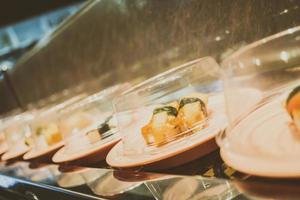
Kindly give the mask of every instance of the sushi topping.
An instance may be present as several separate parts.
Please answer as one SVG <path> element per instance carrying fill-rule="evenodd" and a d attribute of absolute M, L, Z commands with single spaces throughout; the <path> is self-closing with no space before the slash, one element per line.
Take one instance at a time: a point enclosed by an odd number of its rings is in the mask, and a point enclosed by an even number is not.
<path fill-rule="evenodd" d="M 142 127 L 141 131 L 147 145 L 161 146 L 162 145 L 177 139 L 185 135 L 188 135 L 197 131 L 201 130 L 204 126 L 199 127 L 200 122 L 203 122 L 207 117 L 207 112 L 206 108 L 207 100 L 207 95 L 199 93 L 194 93 L 179 100 L 181 102 L 175 101 L 170 103 L 164 106 L 154 109 L 153 114 L 148 124 Z"/>
<path fill-rule="evenodd" d="M 168 115 L 172 115 L 176 117 L 178 113 L 176 108 L 175 108 L 171 106 L 166 106 L 158 108 L 157 108 L 153 111 L 153 115 L 155 115 L 162 112 L 166 112 Z"/>
<path fill-rule="evenodd" d="M 300 86 L 296 86 L 298 87 L 294 88 L 288 96 L 286 102 L 286 107 L 287 111 L 291 117 L 293 122 L 293 123 L 299 132 L 300 132 Z"/>
<path fill-rule="evenodd" d="M 185 105 L 193 103 L 198 102 L 200 103 L 201 109 L 205 116 L 207 116 L 206 106 L 204 102 L 199 98 L 185 98 L 181 99 L 181 100 L 179 104 L 179 110 L 185 106 Z"/>
<path fill-rule="evenodd" d="M 111 121 L 113 117 L 114 116 L 110 116 L 101 124 L 95 129 L 92 130 L 86 133 L 86 135 L 89 139 L 91 143 L 94 143 L 100 141 L 100 140 L 105 138 L 113 134 L 114 133 L 110 132 L 116 126 L 111 125 Z"/>
<path fill-rule="evenodd" d="M 102 138 L 101 134 L 95 129 L 90 131 L 88 132 L 87 132 L 86 136 L 87 136 L 90 142 L 91 144 L 92 142 L 92 144 L 97 142 L 101 140 Z"/>
<path fill-rule="evenodd" d="M 106 123 L 101 124 L 98 128 L 98 131 L 101 135 L 102 134 L 110 130 L 110 126 Z"/>
<path fill-rule="evenodd" d="M 44 137 L 48 145 L 53 145 L 61 141 L 62 141 L 62 136 L 59 129 L 57 125 L 53 123 L 50 123 L 45 126 L 42 127 L 38 127 L 36 130 L 36 135 L 39 137 Z"/>
<path fill-rule="evenodd" d="M 292 90 L 292 91 L 288 96 L 287 100 L 286 101 L 287 106 L 288 105 L 291 99 L 299 92 L 300 92 L 300 85 L 298 86 Z"/>
<path fill-rule="evenodd" d="M 105 134 L 109 131 L 115 127 L 112 124 L 111 126 L 111 121 L 113 117 L 114 116 L 111 116 L 107 118 L 103 123 L 99 125 L 97 129 L 99 134 L 103 137 L 105 137 L 111 134 L 112 133 Z"/>

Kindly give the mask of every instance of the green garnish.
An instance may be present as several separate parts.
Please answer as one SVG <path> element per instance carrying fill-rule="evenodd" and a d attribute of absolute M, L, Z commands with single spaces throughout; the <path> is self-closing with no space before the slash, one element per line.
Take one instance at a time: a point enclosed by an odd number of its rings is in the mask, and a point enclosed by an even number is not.
<path fill-rule="evenodd" d="M 161 112 L 167 112 L 168 115 L 172 115 L 176 117 L 178 113 L 176 108 L 175 108 L 171 106 L 166 106 L 157 108 L 153 111 L 153 115 L 157 114 Z"/>
<path fill-rule="evenodd" d="M 42 127 L 38 127 L 36 131 L 37 136 L 43 135 L 42 134 L 44 130 L 44 128 Z"/>
<path fill-rule="evenodd" d="M 109 116 L 103 123 L 99 125 L 97 129 L 101 136 L 101 134 L 103 134 L 111 129 L 111 128 L 109 124 L 109 122 L 112 118 L 112 116 Z"/>
<path fill-rule="evenodd" d="M 102 134 L 110 130 L 110 126 L 106 123 L 101 124 L 98 128 L 97 128 L 99 133 Z"/>
<path fill-rule="evenodd" d="M 300 85 L 298 86 L 292 90 L 292 91 L 289 95 L 286 101 L 286 104 L 288 104 L 291 99 L 299 92 L 300 92 Z"/>
<path fill-rule="evenodd" d="M 28 146 L 29 146 L 29 143 L 26 139 L 25 141 L 25 145 Z"/>

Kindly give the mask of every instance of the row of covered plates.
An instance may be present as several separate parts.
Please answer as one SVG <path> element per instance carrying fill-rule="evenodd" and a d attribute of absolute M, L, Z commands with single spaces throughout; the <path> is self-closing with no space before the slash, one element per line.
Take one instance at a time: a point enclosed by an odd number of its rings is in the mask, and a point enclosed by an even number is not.
<path fill-rule="evenodd" d="M 300 164 L 296 159 L 300 152 L 300 90 L 298 86 L 300 82 L 300 27 L 295 27 L 251 44 L 234 53 L 223 61 L 220 67 L 214 59 L 209 57 L 194 60 L 155 76 L 137 85 L 123 84 L 117 85 L 87 97 L 75 97 L 57 105 L 30 111 L 2 119 L 1 128 L 1 143 L 0 147 L 3 161 L 22 156 L 25 161 L 50 156 L 52 161 L 58 163 L 75 162 L 94 162 L 104 160 L 112 167 L 121 168 L 136 168 L 141 167 L 155 169 L 171 168 L 193 160 L 205 155 L 221 147 L 221 156 L 228 165 L 242 172 L 261 176 L 282 177 L 300 177 Z"/>

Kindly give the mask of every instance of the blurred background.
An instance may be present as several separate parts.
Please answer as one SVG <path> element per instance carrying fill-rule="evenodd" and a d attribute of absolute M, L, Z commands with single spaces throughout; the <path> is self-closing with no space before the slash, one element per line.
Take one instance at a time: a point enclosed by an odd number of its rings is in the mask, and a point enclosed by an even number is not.
<path fill-rule="evenodd" d="M 47 1 L 32 1 L 21 2 L 15 1 L 7 1 L 1 9 L 0 27 L 0 55 L 1 63 L 10 63 L 12 66 L 25 52 L 29 50 L 43 37 L 50 34 L 61 23 L 68 17 L 76 13 L 80 8 L 82 4 L 80 1 L 61 1 L 61 3 L 46 3 Z"/>
<path fill-rule="evenodd" d="M 220 61 L 241 47 L 267 36 L 300 25 L 300 17 L 299 12 L 300 0 L 283 0 L 279 1 L 261 0 L 164 0 L 92 0 L 88 1 L 72 0 L 49 1 L 43 0 L 31 0 L 23 1 L 11 0 L 6 2 L 1 2 L 0 13 L 0 114 L 4 114 L 15 109 L 25 109 L 43 100 L 63 94 L 65 98 L 73 96 L 83 91 L 104 89 L 109 86 L 126 81 L 136 83 L 168 69 L 203 56 L 211 56 Z"/>

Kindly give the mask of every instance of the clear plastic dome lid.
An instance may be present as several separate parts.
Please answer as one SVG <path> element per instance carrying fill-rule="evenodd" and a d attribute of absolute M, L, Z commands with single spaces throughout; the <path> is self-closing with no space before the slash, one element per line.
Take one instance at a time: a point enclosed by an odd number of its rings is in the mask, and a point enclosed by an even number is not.
<path fill-rule="evenodd" d="M 63 140 L 63 136 L 58 123 L 58 119 L 59 115 L 58 114 L 59 110 L 70 105 L 74 104 L 79 101 L 84 97 L 82 96 L 75 96 L 60 103 L 55 105 L 45 107 L 38 110 L 35 110 L 34 114 L 34 118 L 29 122 L 31 129 L 31 135 L 28 135 L 26 138 L 27 143 L 37 152 L 41 151 L 46 150 L 55 146 L 62 144 Z"/>
<path fill-rule="evenodd" d="M 6 143 L 8 147 L 8 151 L 13 154 L 14 153 L 22 152 L 28 150 L 29 146 L 27 142 L 26 141 L 26 135 L 30 135 L 30 128 L 28 125 L 28 121 L 32 120 L 33 116 L 30 112 L 26 112 L 21 114 L 20 114 L 6 118 L 3 123 L 2 129 L 4 134 L 5 140 Z"/>
<path fill-rule="evenodd" d="M 158 154 L 175 145 L 177 147 L 188 141 L 206 140 L 209 137 L 214 137 L 223 126 L 224 129 L 224 120 L 220 120 L 220 115 L 224 114 L 224 110 L 222 88 L 222 84 L 220 78 L 221 73 L 218 64 L 210 57 L 204 58 L 192 61 L 158 75 L 130 89 L 114 100 L 115 109 L 119 129 L 122 136 L 123 155 L 137 155 Z"/>
<path fill-rule="evenodd" d="M 72 154 L 75 152 L 83 150 L 87 150 L 103 143 L 105 143 L 117 137 L 116 120 L 113 111 L 112 99 L 121 93 L 129 87 L 129 83 L 125 83 L 114 86 L 108 88 L 90 96 L 72 105 L 60 110 L 59 115 L 59 126 L 62 132 L 64 138 L 66 149 L 66 153 Z"/>
<path fill-rule="evenodd" d="M 300 27 L 295 27 L 261 40 L 245 47 L 235 53 L 223 61 L 222 66 L 224 70 L 224 88 L 227 105 L 228 116 L 230 124 L 225 133 L 219 135 L 218 140 L 221 147 L 221 153 L 224 160 L 231 166 L 241 171 L 258 175 L 275 176 L 284 176 L 296 174 L 300 175 L 300 162 L 295 162 L 295 156 L 300 156 L 300 139 L 299 135 L 300 127 L 298 116 L 300 102 L 298 96 L 300 81 Z"/>

